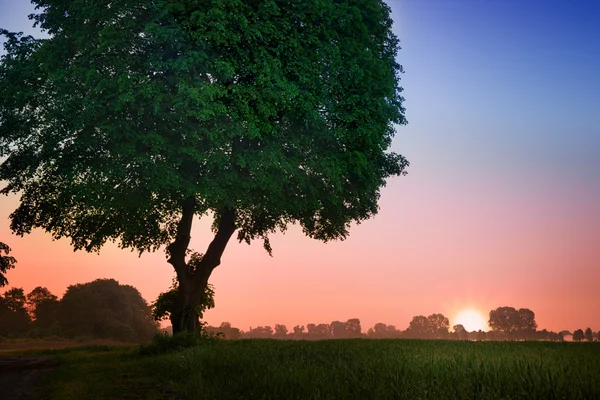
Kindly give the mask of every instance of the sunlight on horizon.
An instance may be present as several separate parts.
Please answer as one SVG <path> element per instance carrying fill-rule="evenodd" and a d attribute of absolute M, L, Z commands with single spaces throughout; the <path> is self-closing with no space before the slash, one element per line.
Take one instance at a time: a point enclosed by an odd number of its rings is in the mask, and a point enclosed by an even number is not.
<path fill-rule="evenodd" d="M 482 331 L 486 331 L 489 329 L 487 321 L 484 315 L 480 312 L 472 308 L 464 309 L 457 313 L 453 320 L 454 321 L 452 325 L 461 324 L 466 330 L 470 332 L 482 330 Z"/>

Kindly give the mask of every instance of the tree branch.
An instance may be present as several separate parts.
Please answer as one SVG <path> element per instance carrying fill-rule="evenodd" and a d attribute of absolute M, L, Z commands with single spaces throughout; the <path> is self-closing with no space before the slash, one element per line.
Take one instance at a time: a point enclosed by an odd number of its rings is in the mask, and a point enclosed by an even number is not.
<path fill-rule="evenodd" d="M 168 262 L 173 265 L 178 275 L 178 277 L 187 273 L 189 273 L 185 260 L 186 252 L 191 238 L 190 234 L 194 215 L 195 213 L 196 203 L 194 197 L 188 197 L 183 201 L 182 208 L 182 217 L 178 224 L 175 241 L 170 244 L 167 248 Z"/>

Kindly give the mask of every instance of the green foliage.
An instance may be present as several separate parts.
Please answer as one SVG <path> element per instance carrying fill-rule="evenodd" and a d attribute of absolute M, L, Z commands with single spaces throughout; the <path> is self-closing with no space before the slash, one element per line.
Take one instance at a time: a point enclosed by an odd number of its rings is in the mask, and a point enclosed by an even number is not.
<path fill-rule="evenodd" d="M 239 241 L 262 240 L 270 253 L 269 233 L 285 230 L 288 223 L 299 223 L 306 235 L 324 241 L 347 238 L 349 227 L 377 214 L 380 190 L 388 177 L 405 173 L 408 160 L 388 150 L 397 125 L 406 124 L 399 80 L 403 68 L 395 61 L 400 43 L 393 33 L 389 7 L 382 0 L 262 1 L 223 0 L 185 1 L 32 0 L 39 12 L 31 18 L 50 35 L 46 40 L 4 31 L 6 54 L 0 59 L 0 157 L 8 157 L 0 164 L 0 180 L 7 183 L 0 193 L 20 193 L 20 205 L 11 215 L 11 229 L 20 236 L 42 227 L 56 238 L 69 237 L 75 249 L 98 251 L 106 241 L 116 241 L 121 247 L 150 252 L 173 241 L 183 199 L 195 198 L 197 216 L 212 212 L 217 218 L 226 209 L 234 209 Z"/>
<path fill-rule="evenodd" d="M 157 324 L 153 321 L 150 308 L 137 290 L 131 286 L 123 285 L 112 279 L 99 279 L 88 283 L 69 286 L 56 311 L 56 319 L 62 334 L 68 337 L 86 336 L 98 338 L 106 338 L 124 341 L 138 342 L 150 340 L 158 330 Z"/>
<path fill-rule="evenodd" d="M 8 280 L 6 279 L 5 275 L 7 271 L 14 268 L 16 263 L 16 259 L 8 254 L 12 251 L 9 246 L 4 243 L 0 242 L 0 287 L 4 287 L 8 284 Z"/>
<path fill-rule="evenodd" d="M 208 341 L 210 341 L 223 338 L 223 334 L 209 332 L 202 329 L 200 333 L 196 332 L 183 331 L 174 335 L 170 335 L 166 333 L 157 333 L 150 344 L 142 344 L 138 346 L 138 350 L 141 355 L 154 355 L 179 351 L 204 344 Z"/>

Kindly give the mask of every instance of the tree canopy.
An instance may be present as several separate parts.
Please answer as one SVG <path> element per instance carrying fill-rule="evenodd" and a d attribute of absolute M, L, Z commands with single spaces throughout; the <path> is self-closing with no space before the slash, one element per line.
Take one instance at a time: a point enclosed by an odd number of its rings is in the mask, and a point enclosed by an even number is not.
<path fill-rule="evenodd" d="M 408 162 L 397 154 L 387 152 L 396 124 L 405 123 L 398 79 L 401 67 L 395 60 L 399 42 L 391 32 L 389 9 L 381 0 L 307 2 L 220 0 L 198 2 L 125 0 L 121 2 L 34 0 L 40 11 L 33 20 L 51 36 L 45 40 L 7 32 L 6 52 L 0 64 L 0 156 L 9 156 L 0 169 L 0 178 L 9 182 L 2 193 L 22 192 L 21 204 L 11 217 L 13 231 L 22 234 L 40 226 L 57 237 L 70 236 L 76 249 L 98 250 L 108 239 L 144 252 L 175 240 L 175 227 L 184 199 L 194 197 L 196 215 L 212 211 L 219 216 L 227 209 L 235 210 L 239 239 L 250 241 L 297 220 L 309 236 L 324 240 L 346 237 L 350 221 L 360 221 L 376 214 L 379 189 L 387 177 L 403 172 Z"/>
<path fill-rule="evenodd" d="M 489 312 L 489 325 L 492 329 L 494 331 L 511 334 L 515 332 L 526 333 L 535 332 L 537 325 L 534 312 L 526 308 L 522 308 L 518 310 L 513 307 L 508 307 L 500 307 Z"/>
<path fill-rule="evenodd" d="M 7 285 L 8 281 L 5 275 L 7 271 L 15 267 L 16 261 L 15 257 L 9 256 L 11 250 L 9 246 L 4 243 L 0 242 L 0 287 L 3 287 Z"/>
<path fill-rule="evenodd" d="M 6 291 L 0 298 L 0 336 L 4 336 L 8 334 L 21 334 L 27 330 L 30 322 L 30 319 L 25 306 L 26 302 L 26 297 L 22 288 L 13 288 Z"/>
<path fill-rule="evenodd" d="M 577 342 L 582 341 L 585 337 L 584 332 L 582 329 L 578 329 L 573 332 L 573 336 L 572 339 Z"/>
<path fill-rule="evenodd" d="M 441 314 L 432 314 L 427 317 L 420 315 L 413 317 L 408 328 L 409 333 L 417 337 L 440 338 L 440 339 L 444 338 L 448 335 L 449 323 L 448 318 Z"/>
<path fill-rule="evenodd" d="M 392 32 L 390 9 L 382 0 L 266 1 L 244 0 L 181 1 L 33 0 L 39 12 L 31 17 L 50 37 L 44 40 L 4 31 L 6 54 L 0 59 L 0 157 L 7 157 L 0 166 L 0 180 L 8 182 L 0 194 L 19 193 L 21 203 L 11 215 L 11 229 L 20 236 L 41 227 L 57 238 L 69 237 L 75 250 L 98 251 L 109 240 L 142 253 L 166 246 L 168 260 L 175 268 L 180 287 L 174 319 L 182 329 L 194 329 L 194 320 L 182 318 L 186 309 L 201 304 L 205 287 L 231 236 L 237 231 L 237 239 L 248 243 L 260 238 L 270 254 L 269 235 L 297 222 L 308 237 L 326 241 L 346 238 L 352 223 L 359 223 L 377 214 L 380 191 L 389 176 L 404 174 L 409 162 L 401 155 L 388 151 L 397 125 L 406 123 L 399 79 L 402 69 L 396 60 L 400 42 Z M 215 237 L 205 252 L 201 267 L 192 274 L 186 260 L 193 217 L 212 214 Z"/>
<path fill-rule="evenodd" d="M 140 341 L 149 340 L 158 330 L 157 324 L 153 320 L 150 308 L 137 289 L 128 285 L 122 285 L 112 279 L 98 279 L 89 283 L 72 285 L 68 287 L 56 311 L 56 319 L 63 335 L 68 337 L 85 336 L 104 338 L 110 338 L 125 341 Z"/>

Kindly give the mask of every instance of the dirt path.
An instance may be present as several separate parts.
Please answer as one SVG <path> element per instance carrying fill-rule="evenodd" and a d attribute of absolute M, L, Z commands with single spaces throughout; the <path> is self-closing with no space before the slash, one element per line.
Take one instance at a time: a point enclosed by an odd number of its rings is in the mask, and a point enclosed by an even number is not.
<path fill-rule="evenodd" d="M 49 394 L 43 392 L 39 385 L 40 378 L 46 373 L 53 369 L 57 366 L 57 362 L 51 357 L 45 356 L 0 356 L 0 400 L 49 400 Z"/>

